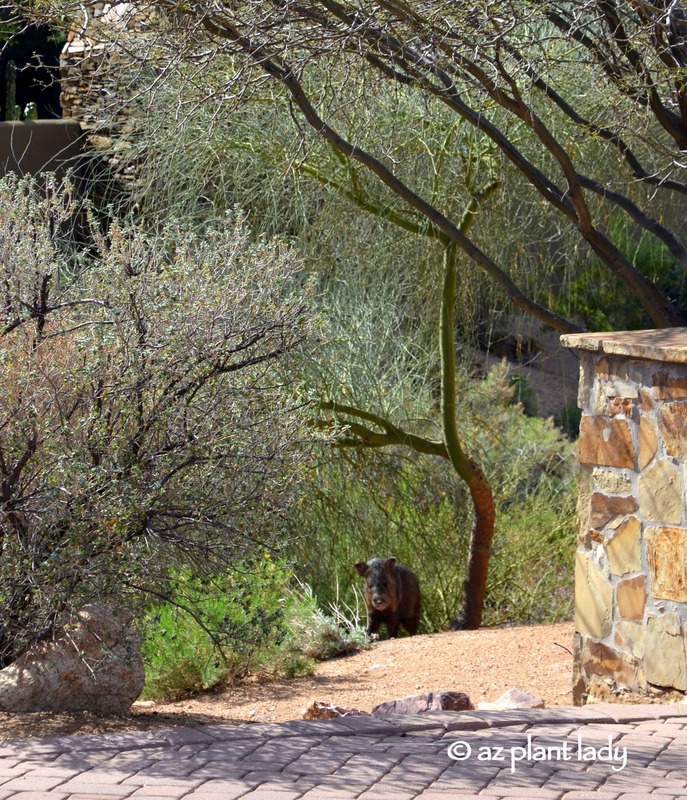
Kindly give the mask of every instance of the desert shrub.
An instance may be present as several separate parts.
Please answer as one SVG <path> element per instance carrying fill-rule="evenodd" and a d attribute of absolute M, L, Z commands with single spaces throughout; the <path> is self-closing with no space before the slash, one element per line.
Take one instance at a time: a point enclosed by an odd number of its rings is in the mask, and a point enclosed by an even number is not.
<path fill-rule="evenodd" d="M 256 559 L 235 564 L 226 573 L 200 578 L 187 572 L 174 575 L 171 581 L 173 592 L 169 602 L 155 604 L 148 610 L 144 625 L 145 636 L 142 650 L 146 667 L 145 697 L 171 700 L 234 682 L 259 664 L 267 652 L 279 649 L 288 634 L 285 625 L 285 592 L 288 573 L 281 565 L 273 563 L 266 550 L 262 562 Z"/>
<path fill-rule="evenodd" d="M 172 581 L 174 592 L 170 602 L 156 604 L 149 608 L 143 623 L 144 639 L 142 651 L 146 667 L 146 682 L 142 697 L 172 701 L 198 692 L 219 689 L 236 683 L 250 674 L 293 677 L 312 672 L 316 662 L 356 651 L 367 644 L 364 629 L 352 618 L 343 619 L 319 608 L 310 588 L 296 581 L 285 561 L 272 559 L 266 550 L 263 557 L 232 565 L 231 569 L 220 575 L 201 579 L 186 573 L 176 574 Z"/>
<path fill-rule="evenodd" d="M 536 416 L 537 412 L 537 401 L 535 393 L 524 375 L 516 374 L 510 375 L 510 383 L 514 390 L 514 401 L 520 404 L 524 412 L 530 416 Z"/>
<path fill-rule="evenodd" d="M 9 663 L 32 641 L 46 634 L 72 608 L 90 600 L 128 602 L 141 595 L 167 597 L 169 576 L 182 566 L 215 572 L 278 536 L 276 519 L 287 500 L 301 457 L 293 444 L 301 435 L 301 423 L 278 366 L 307 336 L 307 316 L 294 279 L 299 266 L 292 253 L 275 243 L 252 240 L 240 217 L 227 217 L 224 225 L 191 232 L 173 221 L 152 233 L 130 223 L 113 223 L 105 233 L 88 224 L 87 209 L 79 218 L 90 239 L 84 244 L 70 234 L 79 206 L 70 188 L 46 177 L 41 184 L 9 176 L 0 181 L 0 269 L 3 273 L 4 299 L 0 319 L 0 479 L 3 491 L 0 513 L 0 667 Z"/>
<path fill-rule="evenodd" d="M 311 587 L 296 580 L 292 595 L 296 602 L 291 607 L 288 624 L 289 634 L 287 652 L 299 654 L 315 661 L 322 661 L 353 653 L 368 645 L 368 641 L 365 630 L 366 624 L 364 609 L 362 615 L 358 608 L 354 609 L 336 602 L 330 602 L 327 611 L 320 607 Z"/>
<path fill-rule="evenodd" d="M 546 477 L 532 494 L 502 512 L 497 518 L 487 590 L 485 617 L 486 623 L 491 625 L 512 624 L 545 624 L 570 619 L 572 613 L 574 596 L 573 575 L 575 503 L 576 495 L 574 481 L 570 479 L 561 482 Z"/>

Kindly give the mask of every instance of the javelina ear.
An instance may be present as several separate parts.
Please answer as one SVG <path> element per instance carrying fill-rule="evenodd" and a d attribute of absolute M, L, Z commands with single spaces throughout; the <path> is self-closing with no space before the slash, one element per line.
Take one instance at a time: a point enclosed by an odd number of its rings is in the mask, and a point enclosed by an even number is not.
<path fill-rule="evenodd" d="M 367 562 L 359 562 L 355 564 L 355 568 L 362 577 L 366 577 L 369 568 Z"/>
<path fill-rule="evenodd" d="M 389 570 L 393 570 L 397 562 L 396 558 L 395 557 L 391 557 L 385 560 L 385 567 Z"/>

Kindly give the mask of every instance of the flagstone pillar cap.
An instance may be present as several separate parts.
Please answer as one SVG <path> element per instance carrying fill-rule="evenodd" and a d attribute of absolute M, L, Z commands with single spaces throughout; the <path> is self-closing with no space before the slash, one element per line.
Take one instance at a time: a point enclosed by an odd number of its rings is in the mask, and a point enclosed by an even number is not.
<path fill-rule="evenodd" d="M 571 334 L 561 335 L 561 344 L 566 347 L 586 351 L 666 362 L 687 364 L 687 328 L 670 328 L 670 329 Z"/>

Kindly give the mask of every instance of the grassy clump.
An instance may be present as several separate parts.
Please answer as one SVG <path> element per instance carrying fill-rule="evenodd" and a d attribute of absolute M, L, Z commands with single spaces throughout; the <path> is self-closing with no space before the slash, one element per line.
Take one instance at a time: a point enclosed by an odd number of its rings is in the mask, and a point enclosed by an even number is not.
<path fill-rule="evenodd" d="M 315 661 L 322 661 L 353 653 L 367 646 L 369 642 L 364 627 L 366 620 L 362 618 L 359 609 L 332 605 L 327 613 L 319 607 L 311 587 L 306 584 L 299 584 L 297 595 L 300 601 L 293 607 L 289 622 L 290 639 L 289 648 Z"/>

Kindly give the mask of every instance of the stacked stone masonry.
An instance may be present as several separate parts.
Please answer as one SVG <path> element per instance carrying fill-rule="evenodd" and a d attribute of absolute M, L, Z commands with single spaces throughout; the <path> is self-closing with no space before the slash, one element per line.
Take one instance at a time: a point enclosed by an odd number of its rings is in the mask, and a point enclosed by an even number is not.
<path fill-rule="evenodd" d="M 125 187 L 131 189 L 138 176 L 140 164 L 131 134 L 130 110 L 122 99 L 122 88 L 135 97 L 137 88 L 147 85 L 155 71 L 150 52 L 155 40 L 155 16 L 146 4 L 90 2 L 83 6 L 84 18 L 71 30 L 60 57 L 62 117 L 79 122 L 84 132 L 86 149 L 100 160 L 102 166 L 99 175 L 103 176 L 102 167 L 109 168 L 109 180 L 120 183 L 119 192 Z M 131 55 L 136 54 L 138 65 Z"/>
<path fill-rule="evenodd" d="M 647 331 L 617 334 L 586 334 L 563 336 L 563 344 L 579 350 L 581 361 L 579 402 L 582 412 L 579 446 L 580 465 L 575 585 L 575 703 L 621 696 L 669 699 L 687 691 L 687 328 L 668 331 Z"/>

